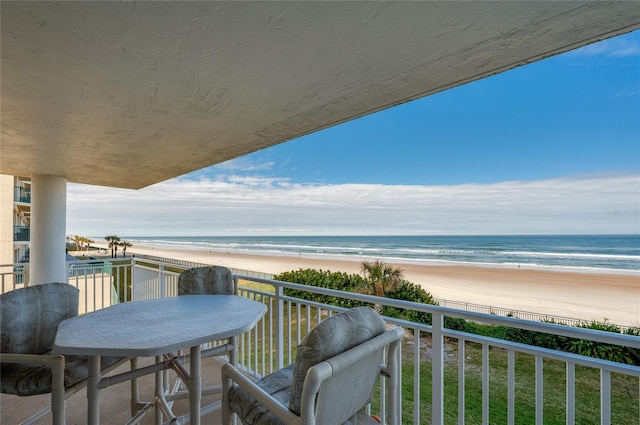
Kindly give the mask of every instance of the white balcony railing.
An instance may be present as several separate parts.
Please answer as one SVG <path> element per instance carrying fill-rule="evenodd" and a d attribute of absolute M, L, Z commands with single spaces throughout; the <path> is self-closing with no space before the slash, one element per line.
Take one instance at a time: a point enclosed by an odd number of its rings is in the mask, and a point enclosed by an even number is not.
<path fill-rule="evenodd" d="M 316 323 L 344 308 L 304 299 L 305 295 L 314 294 L 332 297 L 344 303 L 362 302 L 411 311 L 431 318 L 431 324 L 388 318 L 387 322 L 404 327 L 406 337 L 403 349 L 402 424 L 448 423 L 473 424 L 505 423 L 510 424 L 587 423 L 616 424 L 640 422 L 640 367 L 475 334 L 453 329 L 452 323 L 459 319 L 512 328 L 516 332 L 534 332 L 549 336 L 640 349 L 640 337 L 512 318 L 313 287 L 240 274 L 241 281 L 240 294 L 266 304 L 269 312 L 252 331 L 239 338 L 239 362 L 246 371 L 257 376 L 266 375 L 294 361 L 296 346 Z M 100 266 L 83 262 L 70 264 L 69 282 L 81 290 L 81 311 L 89 311 L 107 306 L 112 302 L 124 302 L 177 295 L 177 276 L 185 265 L 148 260 L 128 259 Z M 384 395 L 381 388 L 372 404 L 372 412 L 384 418 Z M 563 398 L 560 409 L 549 407 L 551 399 Z M 585 412 L 580 409 L 589 403 L 592 410 Z M 593 401 L 585 404 L 585 397 Z"/>

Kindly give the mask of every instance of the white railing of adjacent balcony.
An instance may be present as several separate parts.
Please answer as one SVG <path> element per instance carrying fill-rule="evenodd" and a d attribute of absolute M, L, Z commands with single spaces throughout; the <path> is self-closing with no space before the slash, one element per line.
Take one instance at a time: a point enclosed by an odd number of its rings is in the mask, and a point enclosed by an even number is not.
<path fill-rule="evenodd" d="M 249 282 L 253 286 L 240 286 L 239 294 L 268 305 L 268 313 L 253 330 L 239 338 L 239 362 L 246 371 L 258 377 L 266 375 L 294 361 L 296 346 L 318 321 L 345 309 L 286 295 L 292 290 L 431 314 L 432 325 L 385 317 L 389 323 L 404 327 L 406 333 L 402 366 L 406 371 L 402 385 L 402 424 L 495 423 L 491 416 L 496 387 L 506 390 L 506 410 L 503 423 L 514 424 L 526 423 L 549 424 L 545 411 L 546 401 L 559 395 L 549 393 L 546 385 L 550 363 L 562 364 L 565 384 L 563 417 L 558 423 L 584 423 L 584 417 L 576 409 L 577 385 L 588 370 L 599 379 L 599 415 L 589 423 L 613 424 L 620 423 L 618 405 L 631 406 L 640 405 L 640 367 L 582 356 L 449 329 L 445 327 L 445 317 L 455 318 L 601 343 L 640 349 L 640 337 L 505 317 L 307 286 L 240 274 L 234 271 L 243 283 Z M 73 262 L 69 264 L 69 282 L 81 290 L 81 314 L 116 303 L 176 295 L 178 274 L 186 266 L 150 260 L 115 260 L 109 263 Z M 521 361 L 533 362 L 533 388 L 525 389 L 526 399 L 523 404 L 518 375 Z M 480 388 L 470 388 L 468 377 L 478 365 L 469 361 L 471 355 L 480 357 Z M 473 391 L 480 393 L 480 417 L 469 417 L 468 396 Z M 506 372 L 491 365 L 495 351 L 507 352 Z M 3 290 L 21 286 L 13 281 L 21 280 L 4 269 L 2 275 Z M 373 404 L 372 412 L 384 418 L 384 395 L 380 389 Z M 621 377 L 633 383 L 631 388 L 618 388 Z M 457 394 L 454 400 L 446 398 L 445 384 Z M 631 415 L 634 423 L 640 423 L 640 406 Z M 430 396 L 425 395 L 424 382 L 430 380 Z M 530 419 L 523 419 L 524 410 L 531 410 Z M 450 356 L 450 350 L 457 350 L 457 356 Z M 559 373 L 556 368 L 550 373 Z"/>

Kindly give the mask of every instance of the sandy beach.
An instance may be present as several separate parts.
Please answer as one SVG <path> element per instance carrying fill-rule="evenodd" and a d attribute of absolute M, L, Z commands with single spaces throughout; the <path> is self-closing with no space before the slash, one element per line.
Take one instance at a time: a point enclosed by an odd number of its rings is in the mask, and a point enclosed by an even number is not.
<path fill-rule="evenodd" d="M 506 267 L 502 268 L 398 263 L 394 265 L 402 269 L 406 279 L 425 288 L 436 298 L 579 319 L 604 321 L 625 326 L 640 326 L 640 274 L 613 274 L 583 273 Z M 230 268 L 275 274 L 287 271 L 310 268 L 360 274 L 361 258 L 344 259 L 257 255 L 191 250 L 169 250 L 156 248 L 133 246 L 127 250 L 127 254 L 143 254 L 187 260 L 200 263 L 222 265 Z"/>

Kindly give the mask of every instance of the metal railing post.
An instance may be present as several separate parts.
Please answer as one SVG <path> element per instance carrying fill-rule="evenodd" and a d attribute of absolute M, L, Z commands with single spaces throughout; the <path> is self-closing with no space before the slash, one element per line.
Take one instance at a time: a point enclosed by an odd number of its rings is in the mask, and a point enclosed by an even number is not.
<path fill-rule="evenodd" d="M 414 366 L 413 386 L 414 394 L 414 407 L 413 416 L 414 424 L 420 424 L 421 413 L 420 410 L 421 405 L 420 382 L 421 340 L 420 341 L 421 333 L 420 328 L 413 328 L 414 342 L 414 360 L 413 358 Z"/>
<path fill-rule="evenodd" d="M 276 311 L 276 320 L 277 338 L 276 351 L 277 369 L 282 369 L 284 366 L 284 315 L 283 289 L 280 285 L 275 287 Z"/>
<path fill-rule="evenodd" d="M 123 298 L 125 302 L 128 301 L 133 301 L 135 288 L 134 286 L 136 281 L 135 277 L 136 261 L 135 257 L 132 257 L 131 262 L 131 299 L 127 301 L 127 284 L 126 279 L 127 275 L 125 272 L 125 277 L 124 294 Z"/>
<path fill-rule="evenodd" d="M 162 265 L 159 265 L 159 298 L 164 298 L 166 295 L 165 280 L 164 269 L 164 265 L 160 264 Z"/>
<path fill-rule="evenodd" d="M 433 312 L 432 315 L 432 393 L 433 425 L 442 425 L 444 420 L 444 399 L 443 395 L 444 389 L 444 346 L 442 330 L 444 318 L 442 314 Z"/>

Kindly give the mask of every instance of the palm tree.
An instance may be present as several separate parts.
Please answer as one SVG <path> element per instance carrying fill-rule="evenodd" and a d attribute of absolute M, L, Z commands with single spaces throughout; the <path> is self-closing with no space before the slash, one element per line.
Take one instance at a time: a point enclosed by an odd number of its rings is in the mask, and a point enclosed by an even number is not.
<path fill-rule="evenodd" d="M 90 248 L 90 244 L 94 243 L 96 241 L 89 239 L 91 238 L 84 238 L 85 240 L 83 241 L 87 244 L 85 245 L 87 252 L 88 252 Z"/>
<path fill-rule="evenodd" d="M 360 292 L 381 297 L 385 297 L 387 293 L 397 288 L 403 282 L 404 276 L 401 268 L 391 266 L 379 260 L 371 262 L 363 262 L 361 266 L 361 270 L 363 274 L 364 280 L 360 289 L 359 287 Z M 381 305 L 376 304 L 375 309 L 380 313 L 382 309 Z"/>
<path fill-rule="evenodd" d="M 126 255 L 126 249 L 131 246 L 132 246 L 132 244 L 126 241 L 123 241 L 118 244 L 121 246 L 122 246 L 123 255 L 123 259 Z"/>
<path fill-rule="evenodd" d="M 82 237 L 78 235 L 74 235 L 73 238 L 74 243 L 75 247 L 75 251 L 81 251 Z"/>
<path fill-rule="evenodd" d="M 117 250 L 117 244 L 120 240 L 120 238 L 116 235 L 110 235 L 105 237 L 105 240 L 109 242 L 109 247 L 111 250 L 111 257 L 114 258 L 116 254 Z"/>

